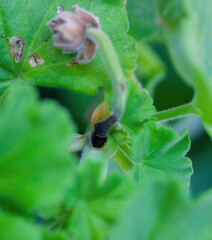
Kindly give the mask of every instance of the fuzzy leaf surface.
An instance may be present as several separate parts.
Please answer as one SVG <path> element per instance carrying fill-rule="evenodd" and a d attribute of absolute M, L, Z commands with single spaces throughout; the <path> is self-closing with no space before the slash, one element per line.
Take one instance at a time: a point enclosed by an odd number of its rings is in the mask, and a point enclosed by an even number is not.
<path fill-rule="evenodd" d="M 140 181 L 145 180 L 144 179 L 148 180 L 155 177 L 163 175 L 172 175 L 179 178 L 187 187 L 190 181 L 190 177 L 192 173 L 192 165 L 190 159 L 186 158 L 185 155 L 189 149 L 190 145 L 190 141 L 186 130 L 180 136 L 173 132 L 173 130 L 162 127 L 158 127 L 155 123 L 150 122 L 145 124 L 143 128 L 137 135 L 133 137 L 132 142 L 131 155 L 131 159 L 138 164 L 137 167 L 138 167 L 137 171 Z"/>
<path fill-rule="evenodd" d="M 67 230 L 73 234 L 75 240 L 82 239 L 89 240 L 100 240 L 107 236 L 108 232 L 121 211 L 123 205 L 132 192 L 132 184 L 128 177 L 120 175 L 116 173 L 111 174 L 105 179 L 105 159 L 96 159 L 93 156 L 92 160 L 88 158 L 84 159 L 79 169 L 78 174 L 66 200 L 67 204 L 71 207 L 72 211 L 71 217 L 70 217 Z"/>
<path fill-rule="evenodd" d="M 127 81 L 127 88 L 128 92 L 127 96 L 126 107 L 124 113 L 120 119 L 120 123 L 133 131 L 140 127 L 141 123 L 145 120 L 150 119 L 155 112 L 155 108 L 154 108 L 152 100 L 147 91 L 143 89 L 143 90 L 140 89 L 140 85 L 130 80 L 131 81 Z"/>
<path fill-rule="evenodd" d="M 128 31 L 128 23 L 126 14 L 124 0 L 119 0 L 115 1 L 111 0 L 93 0 L 89 1 L 83 0 L 74 0 L 70 1 L 60 0 L 33 0 L 29 1 L 15 0 L 1 0 L 0 7 L 0 35 L 5 35 L 5 38 L 0 37 L 0 85 L 5 84 L 5 82 L 19 77 L 23 80 L 33 84 L 51 87 L 62 87 L 77 92 L 88 94 L 95 94 L 100 86 L 108 87 L 110 84 L 109 77 L 106 70 L 99 49 L 96 56 L 91 63 L 84 65 L 76 65 L 69 67 L 65 66 L 74 58 L 74 54 L 62 54 L 62 51 L 53 46 L 52 34 L 46 24 L 57 15 L 57 6 L 62 6 L 67 11 L 71 11 L 73 5 L 77 4 L 80 7 L 85 9 L 99 18 L 101 29 L 106 32 L 112 41 L 116 50 L 122 66 L 124 70 L 129 71 L 133 70 L 135 66 L 136 52 L 134 39 L 125 33 Z M 23 37 L 25 45 L 23 53 L 23 58 L 16 64 L 9 50 L 9 41 L 6 39 L 13 36 Z M 45 61 L 42 65 L 32 68 L 28 62 L 28 58 L 33 54 L 37 54 Z"/>

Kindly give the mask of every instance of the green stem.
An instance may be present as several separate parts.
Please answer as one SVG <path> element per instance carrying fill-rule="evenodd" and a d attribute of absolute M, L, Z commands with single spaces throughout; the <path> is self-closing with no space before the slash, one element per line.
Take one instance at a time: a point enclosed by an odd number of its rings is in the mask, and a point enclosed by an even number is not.
<path fill-rule="evenodd" d="M 173 108 L 163 111 L 157 113 L 152 117 L 155 117 L 157 122 L 161 121 L 165 121 L 172 120 L 182 117 L 186 115 L 197 114 L 198 112 L 193 102 L 191 102 L 191 103 L 177 107 Z"/>
<path fill-rule="evenodd" d="M 121 145 L 123 146 L 118 146 L 117 149 L 116 153 L 115 153 L 112 157 L 116 162 L 118 165 L 122 170 L 122 171 L 127 172 L 130 170 L 135 163 L 131 160 L 128 153 L 130 152 L 128 151 L 130 151 L 128 146 L 126 145 Z"/>
<path fill-rule="evenodd" d="M 110 77 L 113 89 L 114 94 L 114 98 L 113 111 L 117 113 L 118 112 L 120 116 L 123 112 L 124 112 L 126 99 L 125 74 L 124 76 L 124 74 L 118 57 L 111 41 L 107 35 L 102 31 L 100 29 L 94 28 L 88 28 L 87 31 L 87 35 L 97 42 L 101 48 L 105 62 L 107 68 L 110 75 Z"/>

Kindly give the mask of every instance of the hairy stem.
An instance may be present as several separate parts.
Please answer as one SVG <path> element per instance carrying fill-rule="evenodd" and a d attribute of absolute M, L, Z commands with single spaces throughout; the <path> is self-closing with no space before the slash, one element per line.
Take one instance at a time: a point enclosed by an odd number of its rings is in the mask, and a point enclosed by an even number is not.
<path fill-rule="evenodd" d="M 197 114 L 198 112 L 193 102 L 191 102 L 191 103 L 177 107 L 169 109 L 157 113 L 152 117 L 155 117 L 157 122 L 164 121 L 173 120 L 182 117 L 186 115 Z"/>
<path fill-rule="evenodd" d="M 88 28 L 87 31 L 87 35 L 91 38 L 98 43 L 102 51 L 106 66 L 108 70 L 110 77 L 113 89 L 114 94 L 113 109 L 114 113 L 118 114 L 118 116 L 121 116 L 125 109 L 126 96 L 125 77 L 117 55 L 112 43 L 108 36 L 102 31 L 100 29 L 94 28 Z"/>

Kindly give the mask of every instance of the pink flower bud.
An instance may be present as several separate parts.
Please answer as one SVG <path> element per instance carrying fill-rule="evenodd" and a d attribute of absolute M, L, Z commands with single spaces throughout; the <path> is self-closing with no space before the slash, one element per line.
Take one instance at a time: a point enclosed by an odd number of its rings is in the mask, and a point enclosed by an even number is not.
<path fill-rule="evenodd" d="M 76 58 L 67 65 L 87 63 L 91 61 L 95 55 L 97 46 L 95 42 L 86 35 L 86 29 L 90 27 L 99 28 L 98 19 L 90 13 L 83 9 L 82 9 L 75 5 L 72 9 L 72 12 L 65 11 L 60 13 L 53 19 L 47 23 L 51 31 L 55 33 L 53 37 L 54 39 L 54 46 L 59 48 L 63 50 L 63 53 L 72 53 L 77 52 Z"/>

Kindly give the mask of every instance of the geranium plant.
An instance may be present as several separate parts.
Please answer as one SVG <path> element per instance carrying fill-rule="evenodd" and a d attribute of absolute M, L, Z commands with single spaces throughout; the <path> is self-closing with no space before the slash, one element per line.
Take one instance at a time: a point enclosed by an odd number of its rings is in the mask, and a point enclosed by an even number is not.
<path fill-rule="evenodd" d="M 5 240 L 116 240 L 143 239 L 210 240 L 212 232 L 212 191 L 208 191 L 194 200 L 190 195 L 190 177 L 193 172 L 191 160 L 186 155 L 191 145 L 187 129 L 179 135 L 171 128 L 162 123 L 189 115 L 198 115 L 210 137 L 212 137 L 212 103 L 211 64 L 212 36 L 210 32 L 212 3 L 208 0 L 129 0 L 127 4 L 124 0 L 59 0 L 55 1 L 45 0 L 1 0 L 0 5 L 0 170 L 0 239 Z M 163 66 L 148 45 L 158 41 L 163 42 L 167 47 L 175 68 L 181 76 L 194 90 L 194 98 L 190 103 L 161 111 L 156 110 L 151 95 L 158 82 L 164 75 Z M 36 86 L 63 88 L 73 92 L 96 96 L 88 115 L 88 127 L 84 134 L 80 134 L 68 112 L 58 103 L 52 100 L 40 100 Z M 136 77 L 138 72 L 149 75 L 149 82 L 146 90 Z M 145 60 L 140 69 L 139 57 Z M 73 101 L 74 106 L 80 104 Z"/>

